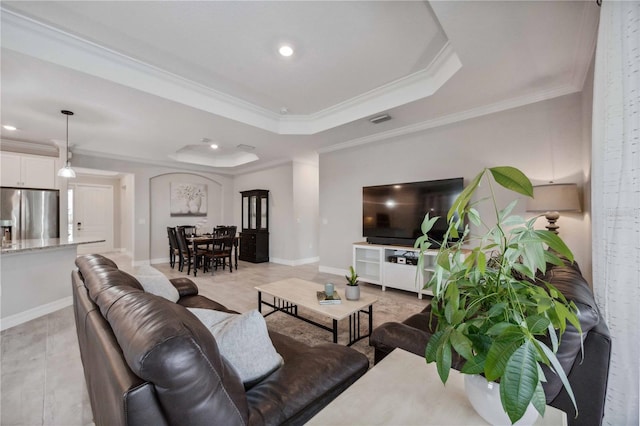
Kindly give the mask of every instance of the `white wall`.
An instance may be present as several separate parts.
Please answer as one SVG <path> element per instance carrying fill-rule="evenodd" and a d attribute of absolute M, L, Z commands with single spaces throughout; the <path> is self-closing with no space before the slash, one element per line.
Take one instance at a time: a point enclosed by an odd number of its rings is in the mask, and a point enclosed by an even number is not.
<path fill-rule="evenodd" d="M 409 135 L 378 143 L 320 154 L 320 228 L 319 249 L 321 270 L 332 272 L 347 269 L 352 262 L 352 243 L 364 240 L 362 234 L 362 186 L 449 178 L 463 176 L 466 184 L 484 167 L 508 165 L 520 168 L 536 184 L 546 183 L 553 178 L 556 183 L 576 182 L 581 188 L 585 180 L 585 145 L 581 94 L 574 94 Z M 582 213 L 562 214 L 558 222 L 560 233 L 574 253 L 579 263 L 590 265 L 590 251 L 585 235 L 591 231 Z M 513 197 L 512 192 L 500 191 L 497 200 L 505 206 Z M 524 199 L 515 210 L 526 216 Z M 543 228 L 546 220 L 539 219 L 537 226 Z M 489 214 L 488 208 L 480 213 Z"/>

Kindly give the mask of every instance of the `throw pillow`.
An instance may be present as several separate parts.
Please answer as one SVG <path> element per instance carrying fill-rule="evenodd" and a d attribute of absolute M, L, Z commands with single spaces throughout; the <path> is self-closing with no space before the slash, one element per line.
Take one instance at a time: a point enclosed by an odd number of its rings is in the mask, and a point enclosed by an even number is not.
<path fill-rule="evenodd" d="M 188 308 L 211 332 L 216 340 L 220 353 L 236 371 L 245 386 L 249 387 L 271 373 L 283 364 L 283 360 L 274 347 L 270 339 L 264 318 L 256 309 L 243 314 L 232 314 L 208 309 Z"/>
<path fill-rule="evenodd" d="M 135 267 L 133 275 L 140 283 L 146 292 L 162 297 L 174 303 L 178 301 L 180 297 L 178 291 L 164 274 L 150 266 Z"/>

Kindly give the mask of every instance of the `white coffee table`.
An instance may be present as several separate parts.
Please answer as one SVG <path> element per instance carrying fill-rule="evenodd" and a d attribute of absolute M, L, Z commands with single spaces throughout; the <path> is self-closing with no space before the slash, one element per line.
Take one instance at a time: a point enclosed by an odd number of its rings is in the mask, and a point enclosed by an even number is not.
<path fill-rule="evenodd" d="M 296 278 L 290 278 L 276 282 L 255 287 L 258 292 L 258 309 L 262 313 L 262 305 L 270 307 L 272 311 L 262 314 L 266 317 L 276 312 L 282 312 L 333 333 L 333 343 L 338 343 L 338 321 L 347 318 L 349 319 L 349 340 L 347 344 L 349 346 L 362 339 L 370 336 L 372 330 L 373 314 L 373 305 L 378 299 L 373 296 L 361 294 L 360 299 L 356 301 L 346 300 L 343 289 L 337 289 L 342 300 L 341 304 L 321 305 L 317 299 L 317 291 L 324 291 L 324 285 Z M 308 310 L 332 319 L 332 328 L 298 314 L 298 307 L 302 307 Z M 368 315 L 368 334 L 362 334 L 360 330 L 360 317 L 362 313 Z M 272 302 L 264 300 L 263 294 L 274 297 Z"/>
<path fill-rule="evenodd" d="M 435 364 L 426 364 L 424 358 L 400 349 L 395 349 L 392 353 L 375 366 L 309 421 L 306 425 L 349 425 L 484 425 L 488 424 L 475 412 L 465 396 L 463 375 L 455 370 L 451 370 L 447 383 L 443 385 L 437 373 Z M 562 411 L 547 405 L 544 418 L 538 418 L 536 425 L 567 425 L 566 414 Z"/>

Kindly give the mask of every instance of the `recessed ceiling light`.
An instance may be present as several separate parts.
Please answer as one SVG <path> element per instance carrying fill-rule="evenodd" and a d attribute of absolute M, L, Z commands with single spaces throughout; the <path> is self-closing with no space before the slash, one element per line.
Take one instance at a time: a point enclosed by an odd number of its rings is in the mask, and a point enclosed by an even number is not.
<path fill-rule="evenodd" d="M 214 149 L 214 150 L 219 148 L 220 147 L 216 144 L 214 143 L 209 146 L 213 149 Z"/>
<path fill-rule="evenodd" d="M 3 128 L 10 131 L 14 131 L 18 129 L 14 126 L 10 125 L 3 125 Z"/>
<path fill-rule="evenodd" d="M 292 47 L 288 45 L 282 45 L 278 50 L 279 54 L 285 57 L 289 57 L 293 55 L 294 52 Z"/>

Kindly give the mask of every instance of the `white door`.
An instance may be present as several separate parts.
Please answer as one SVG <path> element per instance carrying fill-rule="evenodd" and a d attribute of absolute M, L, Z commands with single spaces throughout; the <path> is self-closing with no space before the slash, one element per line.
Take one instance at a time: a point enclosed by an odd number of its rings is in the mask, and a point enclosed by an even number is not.
<path fill-rule="evenodd" d="M 73 232 L 75 238 L 104 239 L 103 243 L 83 244 L 78 246 L 78 254 L 101 253 L 113 251 L 114 242 L 113 244 L 114 221 L 113 212 L 114 208 L 113 191 L 113 186 L 78 184 L 74 188 Z"/>

